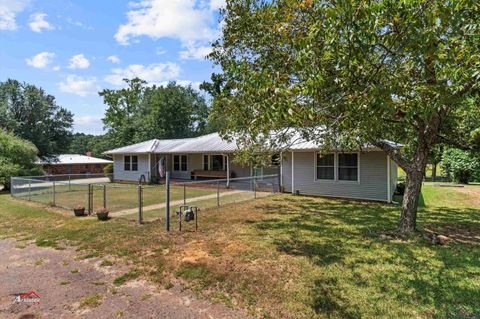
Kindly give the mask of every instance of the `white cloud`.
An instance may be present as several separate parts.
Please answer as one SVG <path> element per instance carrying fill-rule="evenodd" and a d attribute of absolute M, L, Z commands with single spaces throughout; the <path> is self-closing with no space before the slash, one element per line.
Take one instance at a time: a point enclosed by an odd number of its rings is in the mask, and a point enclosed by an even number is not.
<path fill-rule="evenodd" d="M 211 0 L 210 3 L 210 9 L 213 10 L 219 10 L 220 8 L 224 8 L 226 4 L 225 0 Z"/>
<path fill-rule="evenodd" d="M 112 73 L 105 77 L 105 81 L 115 85 L 123 85 L 123 79 L 126 78 L 130 79 L 136 77 L 138 77 L 152 84 L 157 83 L 164 81 L 168 81 L 177 78 L 180 72 L 180 67 L 174 63 L 169 62 L 165 63 L 151 64 L 147 66 L 136 64 L 130 65 L 125 68 L 118 68 L 112 69 Z"/>
<path fill-rule="evenodd" d="M 167 51 L 161 47 L 157 47 L 155 53 L 158 55 L 162 55 L 166 53 Z"/>
<path fill-rule="evenodd" d="M 54 53 L 45 51 L 38 54 L 30 58 L 27 58 L 26 61 L 27 64 L 33 67 L 42 69 L 46 67 L 52 62 L 55 55 Z"/>
<path fill-rule="evenodd" d="M 28 4 L 30 0 L 0 0 L 0 30 L 16 30 L 17 28 L 16 19 L 16 15 L 24 10 Z"/>
<path fill-rule="evenodd" d="M 74 119 L 74 128 L 75 132 L 82 132 L 92 134 L 100 134 L 104 133 L 103 130 L 103 123 L 101 117 L 86 115 L 88 116 L 75 116 Z"/>
<path fill-rule="evenodd" d="M 48 16 L 44 13 L 35 13 L 30 15 L 30 20 L 29 25 L 31 30 L 35 32 L 42 32 L 42 29 L 49 30 L 55 29 L 51 26 L 49 22 L 44 19 Z"/>
<path fill-rule="evenodd" d="M 73 69 L 85 69 L 89 67 L 90 65 L 89 59 L 85 58 L 84 54 L 77 54 L 79 55 L 72 56 L 70 60 L 70 64 L 69 64 L 68 68 Z"/>
<path fill-rule="evenodd" d="M 120 59 L 115 55 L 113 55 L 108 57 L 107 56 L 107 60 L 111 62 L 112 63 L 116 64 L 120 63 Z"/>
<path fill-rule="evenodd" d="M 165 37 L 178 39 L 187 50 L 180 53 L 186 58 L 198 58 L 201 54 L 188 54 L 189 51 L 202 51 L 213 40 L 219 35 L 220 30 L 220 26 L 215 15 L 215 10 L 225 2 L 217 0 L 206 1 L 184 0 L 170 1 L 172 0 L 143 0 L 143 1 L 131 3 L 131 10 L 127 12 L 128 23 L 119 26 L 115 38 L 120 44 L 127 45 L 133 40 L 141 36 L 146 36 L 156 39 Z"/>
<path fill-rule="evenodd" d="M 213 47 L 209 46 L 197 46 L 194 44 L 190 44 L 186 46 L 186 50 L 179 53 L 181 59 L 193 59 L 200 60 L 205 59 L 207 55 L 211 53 Z"/>
<path fill-rule="evenodd" d="M 173 80 L 169 81 L 164 81 L 159 83 L 155 83 L 159 86 L 165 86 L 169 84 L 169 82 L 174 81 L 178 85 L 185 87 L 191 86 L 193 88 L 197 90 L 200 90 L 200 88 L 199 88 L 202 82 L 197 81 L 185 80 Z"/>
<path fill-rule="evenodd" d="M 54 71 L 58 71 L 62 68 L 61 67 L 57 65 L 58 66 L 55 66 L 51 69 Z"/>
<path fill-rule="evenodd" d="M 65 80 L 59 83 L 58 84 L 59 89 L 63 92 L 69 93 L 76 94 L 83 97 L 89 95 L 93 95 L 97 94 L 100 89 L 97 83 L 97 79 L 94 77 L 85 78 L 80 76 L 74 75 L 68 75 Z"/>

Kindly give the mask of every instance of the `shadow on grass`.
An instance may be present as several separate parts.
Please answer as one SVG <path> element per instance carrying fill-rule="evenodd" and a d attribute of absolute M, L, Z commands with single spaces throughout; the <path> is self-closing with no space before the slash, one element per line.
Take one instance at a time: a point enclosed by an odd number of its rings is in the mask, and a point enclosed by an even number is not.
<path fill-rule="evenodd" d="M 472 209 L 439 208 L 427 209 L 423 206 L 418 213 L 418 228 L 432 230 L 439 233 L 445 234 L 455 240 L 447 246 L 433 246 L 420 236 L 416 236 L 407 241 L 394 240 L 390 241 L 380 239 L 379 234 L 396 227 L 401 207 L 377 203 L 342 200 L 317 200 L 306 197 L 291 197 L 279 202 L 255 206 L 267 214 L 266 218 L 255 222 L 249 221 L 261 233 L 268 234 L 277 250 L 288 255 L 307 257 L 319 271 L 333 267 L 343 269 L 336 274 L 318 276 L 314 281 L 311 293 L 313 297 L 311 305 L 315 312 L 330 316 L 346 318 L 358 318 L 362 314 L 357 305 L 358 300 L 351 300 L 352 291 L 345 291 L 347 285 L 361 296 L 367 291 L 373 291 L 400 304 L 406 302 L 434 312 L 436 316 L 445 317 L 447 313 L 466 312 L 471 313 L 480 308 L 480 293 L 478 282 L 474 283 L 468 279 L 480 276 L 480 213 Z M 379 268 L 378 273 L 370 274 L 367 270 Z M 369 280 L 361 279 L 370 276 Z"/>

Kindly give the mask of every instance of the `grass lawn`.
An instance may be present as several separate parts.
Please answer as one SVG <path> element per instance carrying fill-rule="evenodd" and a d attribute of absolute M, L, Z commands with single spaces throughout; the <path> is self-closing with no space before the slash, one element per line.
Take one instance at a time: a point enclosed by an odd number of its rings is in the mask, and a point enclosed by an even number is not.
<path fill-rule="evenodd" d="M 13 199 L 8 194 L 0 195 L 0 236 L 34 241 L 39 245 L 60 248 L 66 244 L 78 245 L 88 254 L 111 255 L 132 263 L 131 275 L 126 274 L 122 279 L 144 277 L 167 289 L 175 285 L 182 285 L 214 301 L 222 302 L 233 308 L 247 309 L 254 316 L 268 318 L 473 318 L 480 316 L 480 185 L 463 188 L 447 188 L 424 184 L 422 206 L 418 214 L 418 228 L 436 231 L 456 239 L 445 246 L 432 245 L 419 234 L 407 240 L 384 240 L 379 234 L 396 227 L 400 207 L 376 203 L 304 197 L 284 194 L 220 207 L 204 211 L 201 216 L 200 232 L 165 233 L 162 224 L 157 222 L 139 226 L 124 219 L 113 219 L 107 222 L 99 222 L 92 218 L 73 218 Z"/>

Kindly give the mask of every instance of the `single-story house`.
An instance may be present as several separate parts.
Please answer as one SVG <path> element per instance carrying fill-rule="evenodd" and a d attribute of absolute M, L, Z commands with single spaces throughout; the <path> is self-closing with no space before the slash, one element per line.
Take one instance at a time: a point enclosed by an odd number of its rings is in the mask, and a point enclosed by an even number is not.
<path fill-rule="evenodd" d="M 193 138 L 161 140 L 156 139 L 115 149 L 105 152 L 113 158 L 114 166 L 114 180 L 119 181 L 137 181 L 141 178 L 148 180 L 153 177 L 158 178 L 160 165 L 170 172 L 172 179 L 193 179 L 199 177 L 222 178 L 244 177 L 258 175 L 279 174 L 281 188 L 285 192 L 300 194 L 383 201 L 390 202 L 397 183 L 397 165 L 382 151 L 375 147 L 366 147 L 360 152 L 333 152 L 329 154 L 319 153 L 320 147 L 313 142 L 300 141 L 292 144 L 280 153 L 280 159 L 272 160 L 272 164 L 266 167 L 242 166 L 234 163 L 233 159 L 238 148 L 237 143 L 224 140 L 216 133 Z"/>
<path fill-rule="evenodd" d="M 37 161 L 37 164 L 41 165 L 46 174 L 52 175 L 75 174 L 99 174 L 104 172 L 103 170 L 106 165 L 113 163 L 113 161 L 99 158 L 93 157 L 91 153 L 87 153 L 87 155 L 75 154 L 61 154 L 47 160 L 41 160 Z"/>

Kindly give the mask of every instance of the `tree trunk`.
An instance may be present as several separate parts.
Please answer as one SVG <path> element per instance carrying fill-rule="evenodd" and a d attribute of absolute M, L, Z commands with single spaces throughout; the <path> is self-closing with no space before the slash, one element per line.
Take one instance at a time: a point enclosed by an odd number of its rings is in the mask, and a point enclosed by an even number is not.
<path fill-rule="evenodd" d="M 415 170 L 410 170 L 406 173 L 405 190 L 403 198 L 402 210 L 400 218 L 399 227 L 399 232 L 402 234 L 407 234 L 412 232 L 416 229 L 416 224 L 417 208 L 422 185 L 423 177 L 423 171 Z"/>
<path fill-rule="evenodd" d="M 437 163 L 433 163 L 432 168 L 432 182 L 435 182 L 436 180 L 437 167 Z"/>

